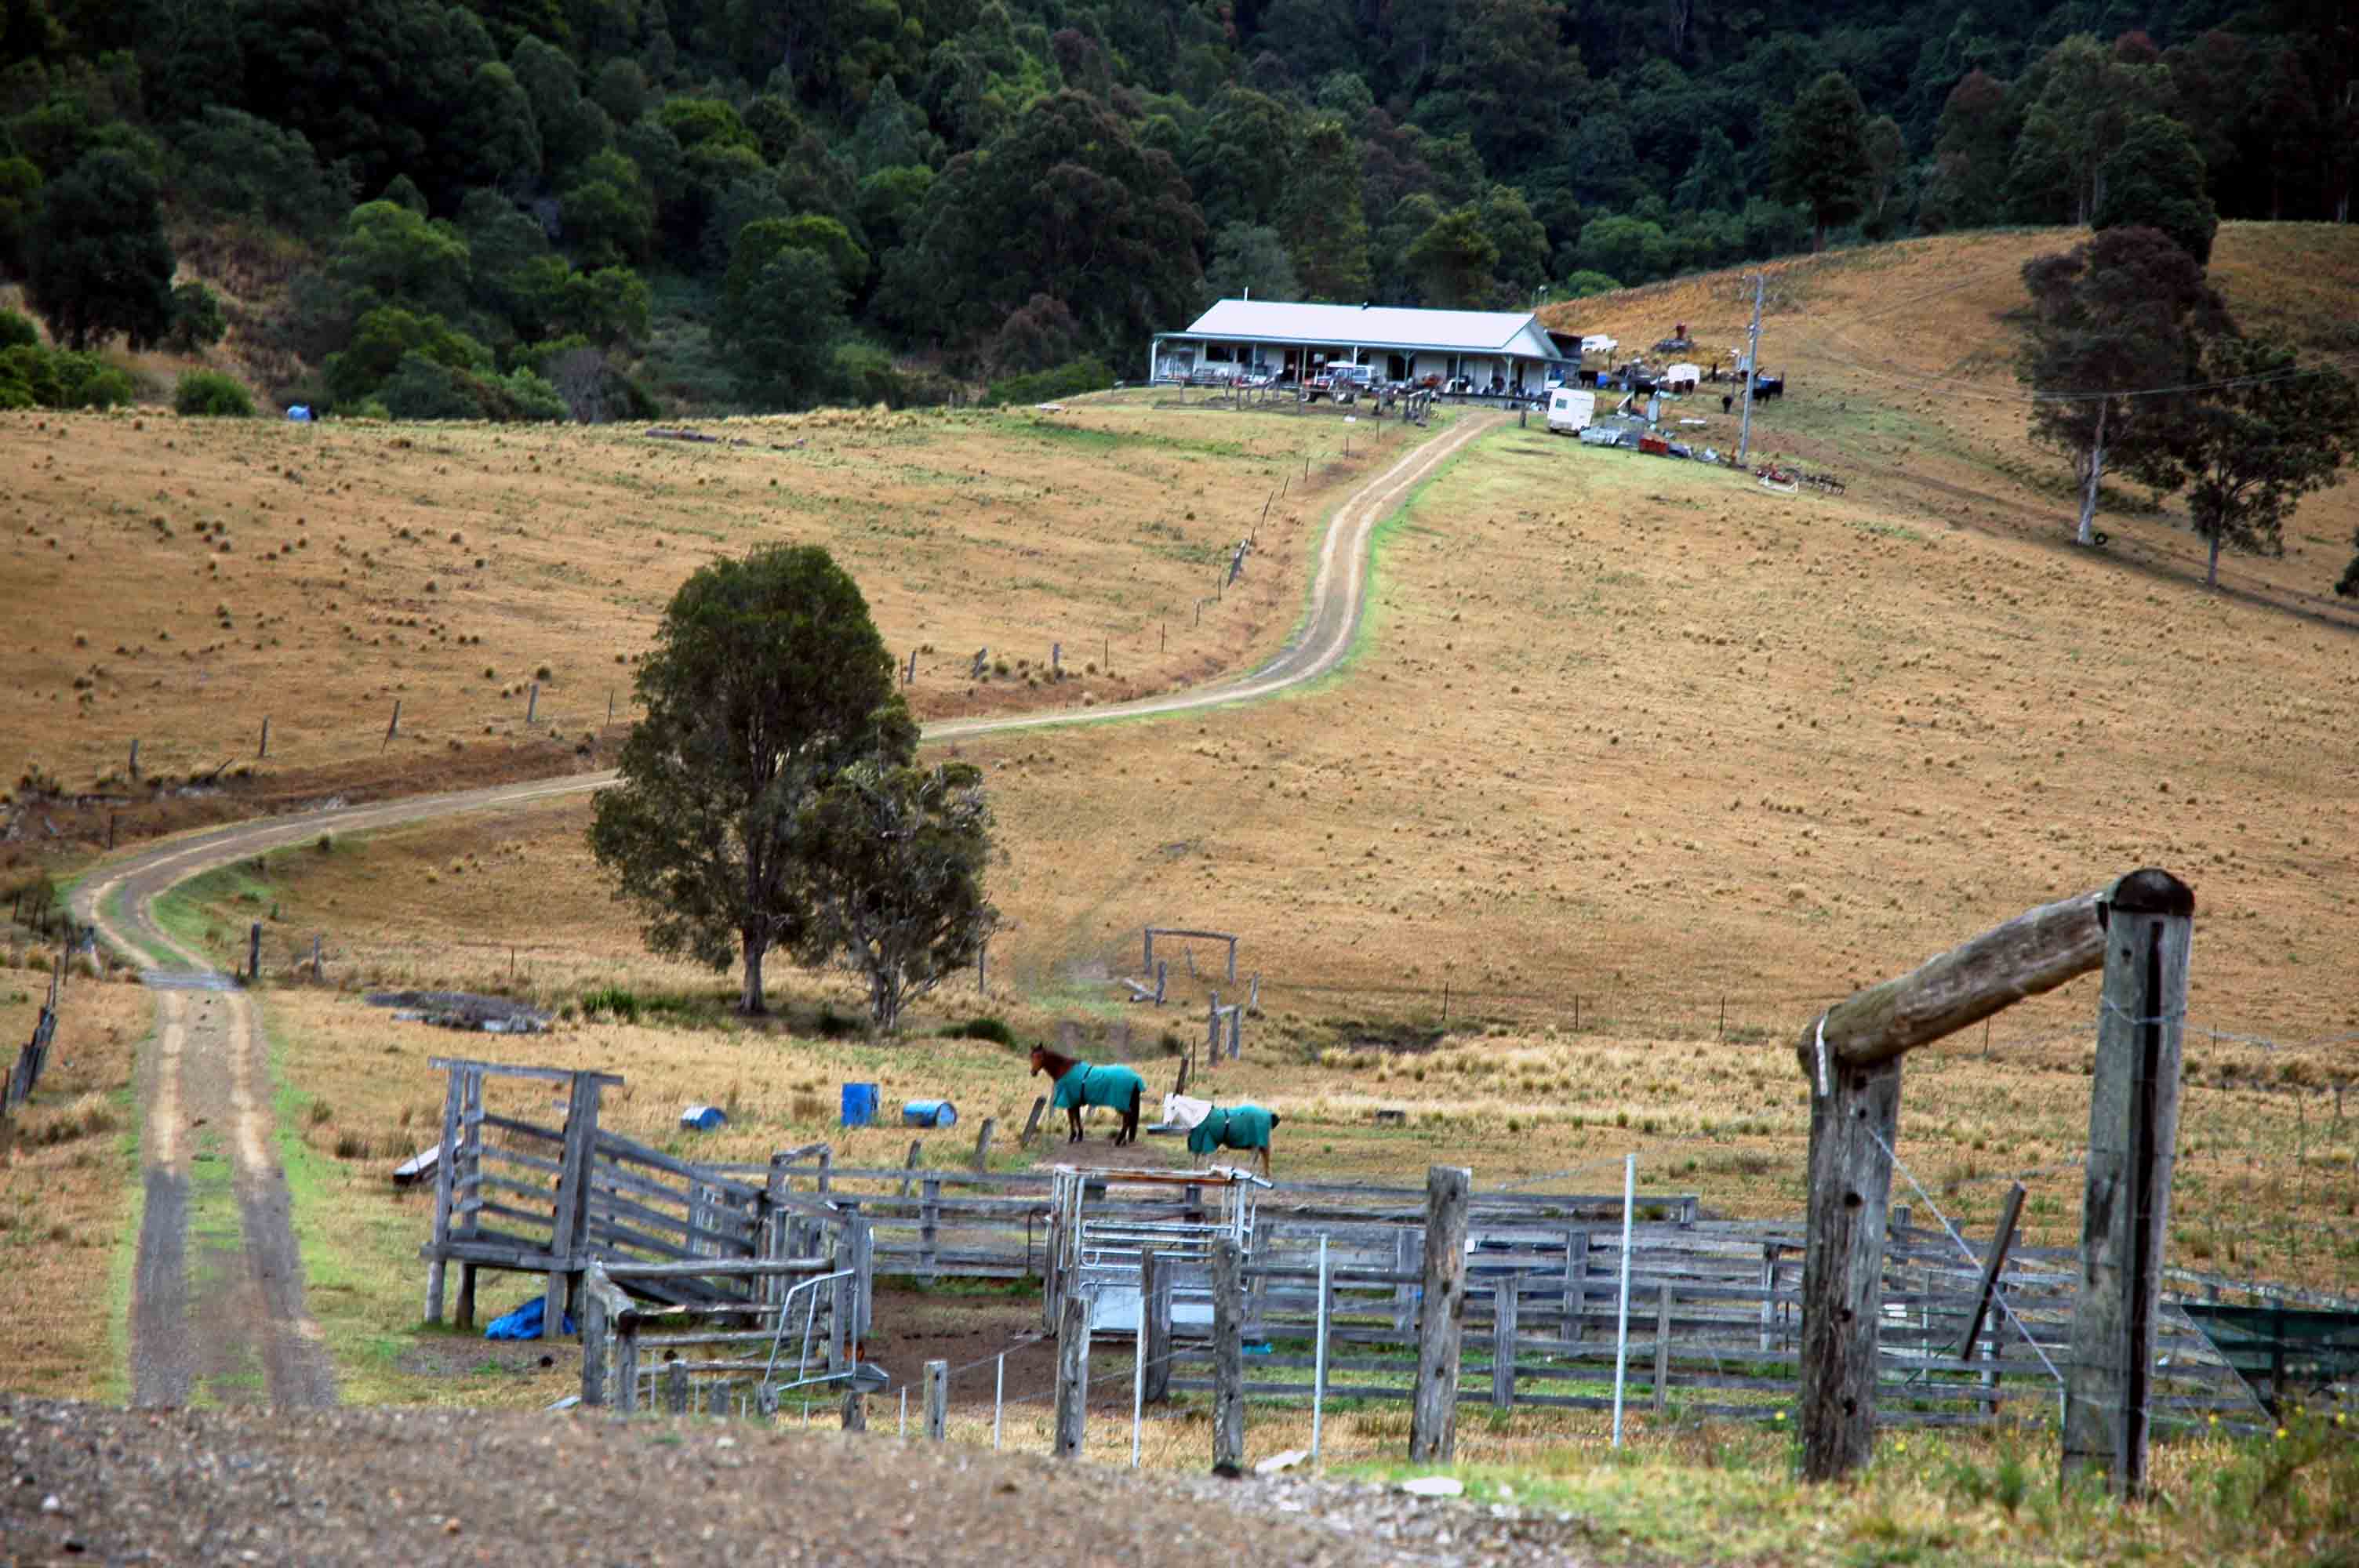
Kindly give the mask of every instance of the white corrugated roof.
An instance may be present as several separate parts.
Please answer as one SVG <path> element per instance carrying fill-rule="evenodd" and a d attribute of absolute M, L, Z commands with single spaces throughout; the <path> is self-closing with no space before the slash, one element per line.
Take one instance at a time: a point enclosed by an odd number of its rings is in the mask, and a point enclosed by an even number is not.
<path fill-rule="evenodd" d="M 1448 310 L 1232 299 L 1223 299 L 1199 317 L 1184 335 L 1243 341 L 1286 341 L 1321 345 L 1365 345 L 1455 351 L 1498 351 L 1536 321 L 1531 313 Z"/>

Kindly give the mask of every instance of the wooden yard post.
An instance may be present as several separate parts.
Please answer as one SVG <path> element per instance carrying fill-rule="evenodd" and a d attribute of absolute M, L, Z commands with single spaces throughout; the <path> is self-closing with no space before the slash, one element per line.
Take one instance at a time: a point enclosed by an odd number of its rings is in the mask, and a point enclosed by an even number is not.
<path fill-rule="evenodd" d="M 1515 1361 L 1517 1328 L 1518 1275 L 1509 1274 L 1497 1279 L 1493 1288 L 1494 1319 L 1491 1402 L 1494 1408 L 1504 1410 L 1513 1408 L 1515 1382 Z"/>
<path fill-rule="evenodd" d="M 315 933 L 311 959 L 312 979 L 315 984 L 322 983 L 324 975 L 323 965 L 323 934 Z"/>
<path fill-rule="evenodd" d="M 926 1435 L 930 1441 L 945 1441 L 947 1434 L 947 1389 L 949 1368 L 948 1360 L 935 1359 L 925 1362 L 923 1369 Z"/>
<path fill-rule="evenodd" d="M 249 937 L 249 950 L 246 967 L 246 974 L 250 982 L 259 982 L 259 957 L 261 935 L 261 922 L 250 922 Z"/>
<path fill-rule="evenodd" d="M 2113 894 L 2109 888 L 2036 908 L 1925 962 L 1912 971 L 1862 990 L 1831 1008 L 1802 1031 L 1797 1058 L 1812 1094 L 1807 1241 L 1802 1272 L 1801 1387 L 1799 1409 L 1806 1480 L 1837 1478 L 1872 1456 L 1875 1343 L 1890 1175 L 1897 1115 L 1901 1059 L 1907 1052 L 1971 1025 L 2027 997 L 2049 991 L 2104 962 L 2105 936 L 2100 908 Z"/>
<path fill-rule="evenodd" d="M 532 682 L 528 690 L 527 722 L 528 727 L 534 724 L 536 719 L 538 682 Z"/>
<path fill-rule="evenodd" d="M 605 1403 L 608 1364 L 614 1320 L 619 1314 L 614 1304 L 622 1295 L 610 1284 L 602 1264 L 593 1260 L 587 1271 L 583 1293 L 582 1322 L 582 1356 L 581 1404 L 592 1409 Z"/>
<path fill-rule="evenodd" d="M 435 1173 L 435 1192 L 429 1270 L 424 1314 L 428 1323 L 440 1324 L 443 1317 L 448 1243 L 450 1236 L 455 1166 L 459 1141 L 462 1096 L 462 1068 L 454 1064 L 449 1068 L 446 1100 Z"/>
<path fill-rule="evenodd" d="M 1901 1079 L 1899 1059 L 1872 1067 L 1831 1066 L 1824 1092 L 1813 1095 L 1808 1184 L 1808 1241 L 1802 1286 L 1802 1377 L 1799 1404 L 1805 1479 L 1832 1479 L 1868 1461 L 1874 1444 L 1875 1366 L 1887 1201 Z"/>
<path fill-rule="evenodd" d="M 667 1364 L 664 1370 L 663 1402 L 666 1412 L 674 1415 L 684 1415 L 690 1411 L 690 1381 L 686 1363 L 675 1360 Z"/>
<path fill-rule="evenodd" d="M 847 1389 L 842 1398 L 841 1409 L 842 1430 L 864 1432 L 866 1428 L 865 1396 L 856 1386 Z"/>
<path fill-rule="evenodd" d="M 938 1278 L 940 1266 L 939 1243 L 939 1227 L 940 1181 L 940 1176 L 927 1176 L 922 1183 L 920 1233 L 922 1278 L 931 1282 Z"/>
<path fill-rule="evenodd" d="M 139 778 L 139 755 L 140 741 L 136 737 L 131 741 L 128 762 L 128 775 L 131 781 L 136 783 Z"/>
<path fill-rule="evenodd" d="M 1233 1062 L 1241 1056 L 1243 1007 L 1238 1004 L 1232 1004 L 1229 1011 L 1228 1056 Z"/>
<path fill-rule="evenodd" d="M 1056 1371 L 1053 1454 L 1060 1459 L 1078 1459 L 1082 1455 L 1085 1434 L 1090 1336 L 1090 1303 L 1084 1292 L 1073 1288 L 1066 1292 L 1059 1318 Z"/>
<path fill-rule="evenodd" d="M 2115 1496 L 2135 1498 L 2146 1488 L 2151 1377 L 2180 1088 L 2181 1050 L 2194 903 L 2191 889 L 2164 871 L 2141 871 L 2115 884 L 2108 911 L 2084 1192 L 2082 1268 L 2068 1368 L 2062 1451 L 2063 1476 L 2093 1472 L 2107 1476 Z"/>
<path fill-rule="evenodd" d="M 1173 1265 L 1161 1250 L 1150 1247 L 1141 1253 L 1141 1354 L 1145 1359 L 1143 1402 L 1158 1404 L 1168 1399 L 1171 1370 Z"/>
<path fill-rule="evenodd" d="M 922 1153 L 922 1140 L 913 1140 L 905 1161 L 904 1173 L 897 1195 L 900 1198 L 906 1199 L 910 1194 L 914 1174 L 920 1163 Z"/>
<path fill-rule="evenodd" d="M 1669 1280 L 1659 1281 L 1653 1359 L 1653 1381 L 1652 1402 L 1654 1411 L 1659 1415 L 1667 1410 L 1672 1328 L 1672 1285 Z"/>
<path fill-rule="evenodd" d="M 1047 1097 L 1041 1096 L 1036 1098 L 1019 1141 L 1019 1146 L 1028 1148 L 1038 1130 L 1047 1104 Z"/>
<path fill-rule="evenodd" d="M 1560 1337 L 1569 1344 L 1580 1344 L 1583 1336 L 1590 1243 L 1589 1233 L 1583 1230 L 1569 1230 L 1566 1234 L 1566 1271 L 1563 1286 Z"/>
<path fill-rule="evenodd" d="M 262 722 L 257 755 L 258 759 L 266 759 L 268 755 L 271 719 L 266 715 Z"/>
<path fill-rule="evenodd" d="M 1464 1310 L 1464 1257 L 1472 1175 L 1466 1167 L 1432 1166 L 1429 1171 L 1427 1222 L 1425 1227 L 1423 1293 L 1419 1322 L 1419 1354 L 1408 1457 L 1412 1464 L 1448 1464 L 1453 1458 L 1455 1421 Z"/>
<path fill-rule="evenodd" d="M 1233 1478 L 1243 1475 L 1245 1438 L 1243 1329 L 1245 1310 L 1243 1284 L 1243 1253 L 1235 1240 L 1223 1237 L 1214 1243 L 1212 1259 L 1215 1399 L 1213 1416 L 1213 1474 Z"/>
<path fill-rule="evenodd" d="M 391 717 L 386 735 L 380 748 L 381 752 L 388 746 L 391 740 L 397 734 L 401 706 L 401 699 L 395 698 L 393 705 Z"/>
<path fill-rule="evenodd" d="M 973 1161 L 973 1170 L 980 1174 L 987 1171 L 991 1147 L 995 1128 L 995 1117 L 986 1117 L 982 1123 L 978 1135 Z"/>

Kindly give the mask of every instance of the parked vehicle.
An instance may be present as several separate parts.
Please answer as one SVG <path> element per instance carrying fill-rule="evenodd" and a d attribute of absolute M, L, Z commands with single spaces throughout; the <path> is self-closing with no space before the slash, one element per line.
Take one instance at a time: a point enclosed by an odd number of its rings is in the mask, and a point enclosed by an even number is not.
<path fill-rule="evenodd" d="M 1551 433 L 1576 435 L 1591 424 L 1594 416 L 1596 397 L 1593 392 L 1562 387 L 1552 389 L 1548 406 L 1547 427 Z"/>

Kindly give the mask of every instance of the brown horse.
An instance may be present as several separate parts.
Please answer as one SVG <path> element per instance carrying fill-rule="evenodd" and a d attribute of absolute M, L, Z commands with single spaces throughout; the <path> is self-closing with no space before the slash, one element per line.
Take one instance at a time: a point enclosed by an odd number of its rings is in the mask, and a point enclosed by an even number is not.
<path fill-rule="evenodd" d="M 1139 1075 L 1126 1066 L 1082 1063 L 1037 1044 L 1030 1052 L 1031 1074 L 1048 1073 L 1054 1086 L 1054 1107 L 1068 1112 L 1071 1142 L 1082 1142 L 1082 1112 L 1084 1106 L 1104 1106 L 1116 1109 L 1124 1120 L 1113 1141 L 1116 1144 L 1136 1143 L 1145 1083 Z"/>

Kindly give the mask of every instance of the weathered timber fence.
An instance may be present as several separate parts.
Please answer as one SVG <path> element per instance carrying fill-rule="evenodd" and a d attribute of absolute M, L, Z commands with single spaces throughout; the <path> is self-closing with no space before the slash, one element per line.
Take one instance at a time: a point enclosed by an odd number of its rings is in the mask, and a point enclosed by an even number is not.
<path fill-rule="evenodd" d="M 2150 1384 L 2176 1113 L 2192 892 L 2167 871 L 2136 871 L 2106 888 L 2032 911 L 1823 1011 L 1798 1042 L 1798 1059 L 1812 1090 L 1800 1425 L 1806 1478 L 1835 1479 L 1871 1458 L 1877 1414 L 1879 1331 L 1885 1315 L 1886 1208 L 1894 1164 L 1903 1055 L 2098 967 L 2104 967 L 2077 1311 L 2069 1355 L 2073 1396 L 2064 1412 L 2066 1466 L 2104 1471 L 2125 1495 L 2142 1486 L 2146 1433 L 2160 1399 Z"/>
<path fill-rule="evenodd" d="M 15 1109 L 28 1101 L 45 1068 L 55 1033 L 67 973 L 65 951 L 61 948 L 55 957 L 45 1000 L 39 1010 L 32 1037 L 21 1047 L 5 1077 L 0 1079 L 0 1120 L 5 1120 Z"/>
<path fill-rule="evenodd" d="M 824 1203 L 830 1161 L 824 1144 L 782 1152 L 762 1167 L 698 1165 L 600 1128 L 601 1095 L 622 1079 L 611 1075 L 439 1058 L 429 1063 L 448 1075 L 441 1138 L 433 1153 L 434 1205 L 431 1233 L 420 1254 L 429 1265 L 424 1315 L 440 1321 L 449 1264 L 461 1266 L 455 1321 L 473 1326 L 478 1271 L 485 1269 L 538 1274 L 546 1280 L 544 1333 L 554 1336 L 589 1264 L 755 1261 L 805 1255 L 821 1235 L 839 1236 L 865 1260 L 864 1223 L 855 1210 Z M 760 1272 L 714 1275 L 691 1271 L 634 1277 L 635 1291 L 681 1304 L 751 1303 L 759 1299 Z M 488 1086 L 558 1089 L 564 1118 L 556 1127 L 486 1107 Z M 863 1262 L 860 1325 L 865 1327 L 868 1298 Z M 793 1192 L 799 1177 L 815 1189 L 808 1197 Z"/>

